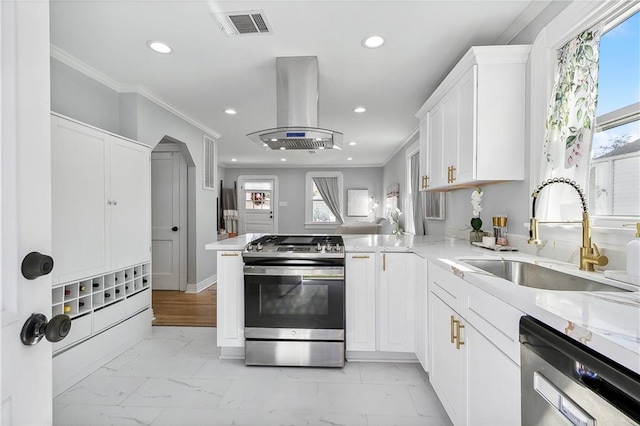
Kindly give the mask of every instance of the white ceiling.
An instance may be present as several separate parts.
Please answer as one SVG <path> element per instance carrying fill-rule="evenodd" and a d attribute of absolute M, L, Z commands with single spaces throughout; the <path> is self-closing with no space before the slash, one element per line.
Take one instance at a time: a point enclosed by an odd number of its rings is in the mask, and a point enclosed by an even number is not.
<path fill-rule="evenodd" d="M 380 166 L 385 164 L 418 126 L 414 114 L 470 46 L 508 43 L 542 8 L 540 1 L 235 1 L 111 1 L 82 0 L 51 2 L 51 41 L 53 46 L 115 81 L 121 87 L 136 87 L 148 90 L 204 127 L 217 132 L 219 161 L 222 165 L 235 167 L 272 166 Z M 313 155 L 305 151 L 266 151 L 249 140 L 245 134 L 276 126 L 276 95 L 275 58 L 280 56 L 317 56 L 320 70 L 318 126 L 344 133 L 344 151 L 321 151 Z M 211 12 L 262 10 L 270 25 L 273 34 L 230 37 L 222 32 Z M 387 42 L 379 49 L 364 49 L 360 41 L 370 34 L 382 34 Z M 145 45 L 148 40 L 162 40 L 172 46 L 173 53 L 166 55 L 156 54 Z M 367 107 L 367 113 L 357 115 L 352 109 L 357 106 Z M 239 113 L 232 117 L 223 112 L 229 106 Z"/>

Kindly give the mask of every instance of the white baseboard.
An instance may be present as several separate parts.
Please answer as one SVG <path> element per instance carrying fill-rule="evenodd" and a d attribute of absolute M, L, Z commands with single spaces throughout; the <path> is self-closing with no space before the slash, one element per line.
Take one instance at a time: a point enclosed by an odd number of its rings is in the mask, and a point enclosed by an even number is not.
<path fill-rule="evenodd" d="M 203 280 L 196 284 L 187 284 L 187 288 L 185 293 L 198 293 L 214 285 L 214 289 L 217 282 L 217 274 L 215 274 Z"/>
<path fill-rule="evenodd" d="M 221 352 L 219 358 L 222 359 L 245 359 L 245 347 L 220 347 Z"/>
<path fill-rule="evenodd" d="M 146 309 L 123 322 L 67 350 L 60 353 L 53 357 L 53 397 L 57 396 L 133 346 L 147 337 L 151 335 L 151 326 L 152 314 L 150 309 Z"/>
<path fill-rule="evenodd" d="M 387 352 L 373 351 L 369 352 L 365 351 L 346 351 L 346 360 L 354 362 L 400 362 L 412 363 L 419 362 L 414 353 Z"/>

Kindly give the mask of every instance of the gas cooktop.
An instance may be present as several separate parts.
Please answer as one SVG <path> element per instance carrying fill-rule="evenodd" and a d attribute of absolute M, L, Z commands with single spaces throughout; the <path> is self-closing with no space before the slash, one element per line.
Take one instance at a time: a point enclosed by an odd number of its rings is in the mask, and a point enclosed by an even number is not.
<path fill-rule="evenodd" d="M 344 256 L 344 247 L 343 238 L 338 235 L 267 235 L 253 241 L 246 246 L 242 256 L 248 257 L 257 256 L 264 257 L 268 256 L 281 257 L 285 256 L 296 257 L 331 257 Z"/>

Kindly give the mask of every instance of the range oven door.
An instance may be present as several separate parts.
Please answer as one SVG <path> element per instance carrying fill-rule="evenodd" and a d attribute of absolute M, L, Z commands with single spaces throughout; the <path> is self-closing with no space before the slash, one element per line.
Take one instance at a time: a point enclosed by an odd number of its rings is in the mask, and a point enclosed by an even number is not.
<path fill-rule="evenodd" d="M 248 333 L 246 337 L 260 338 L 256 333 L 262 333 L 264 338 L 282 338 L 281 332 L 273 329 L 284 329 L 288 339 L 335 340 L 343 340 L 345 316 L 344 270 L 343 266 L 264 266 L 246 265 L 244 269 L 245 315 L 245 328 Z M 331 331 L 338 331 L 337 335 Z M 335 337 L 331 338 L 332 333 Z"/>

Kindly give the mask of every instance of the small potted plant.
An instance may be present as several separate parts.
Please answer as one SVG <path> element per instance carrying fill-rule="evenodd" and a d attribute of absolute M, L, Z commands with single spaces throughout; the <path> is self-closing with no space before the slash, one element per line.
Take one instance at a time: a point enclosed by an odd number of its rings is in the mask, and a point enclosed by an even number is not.
<path fill-rule="evenodd" d="M 482 230 L 482 221 L 480 218 L 480 213 L 482 210 L 481 204 L 483 193 L 482 188 L 478 188 L 472 192 L 471 197 L 471 202 L 473 209 L 473 216 L 470 222 L 472 229 L 470 233 L 470 242 L 482 242 L 482 237 L 486 234 Z"/>

